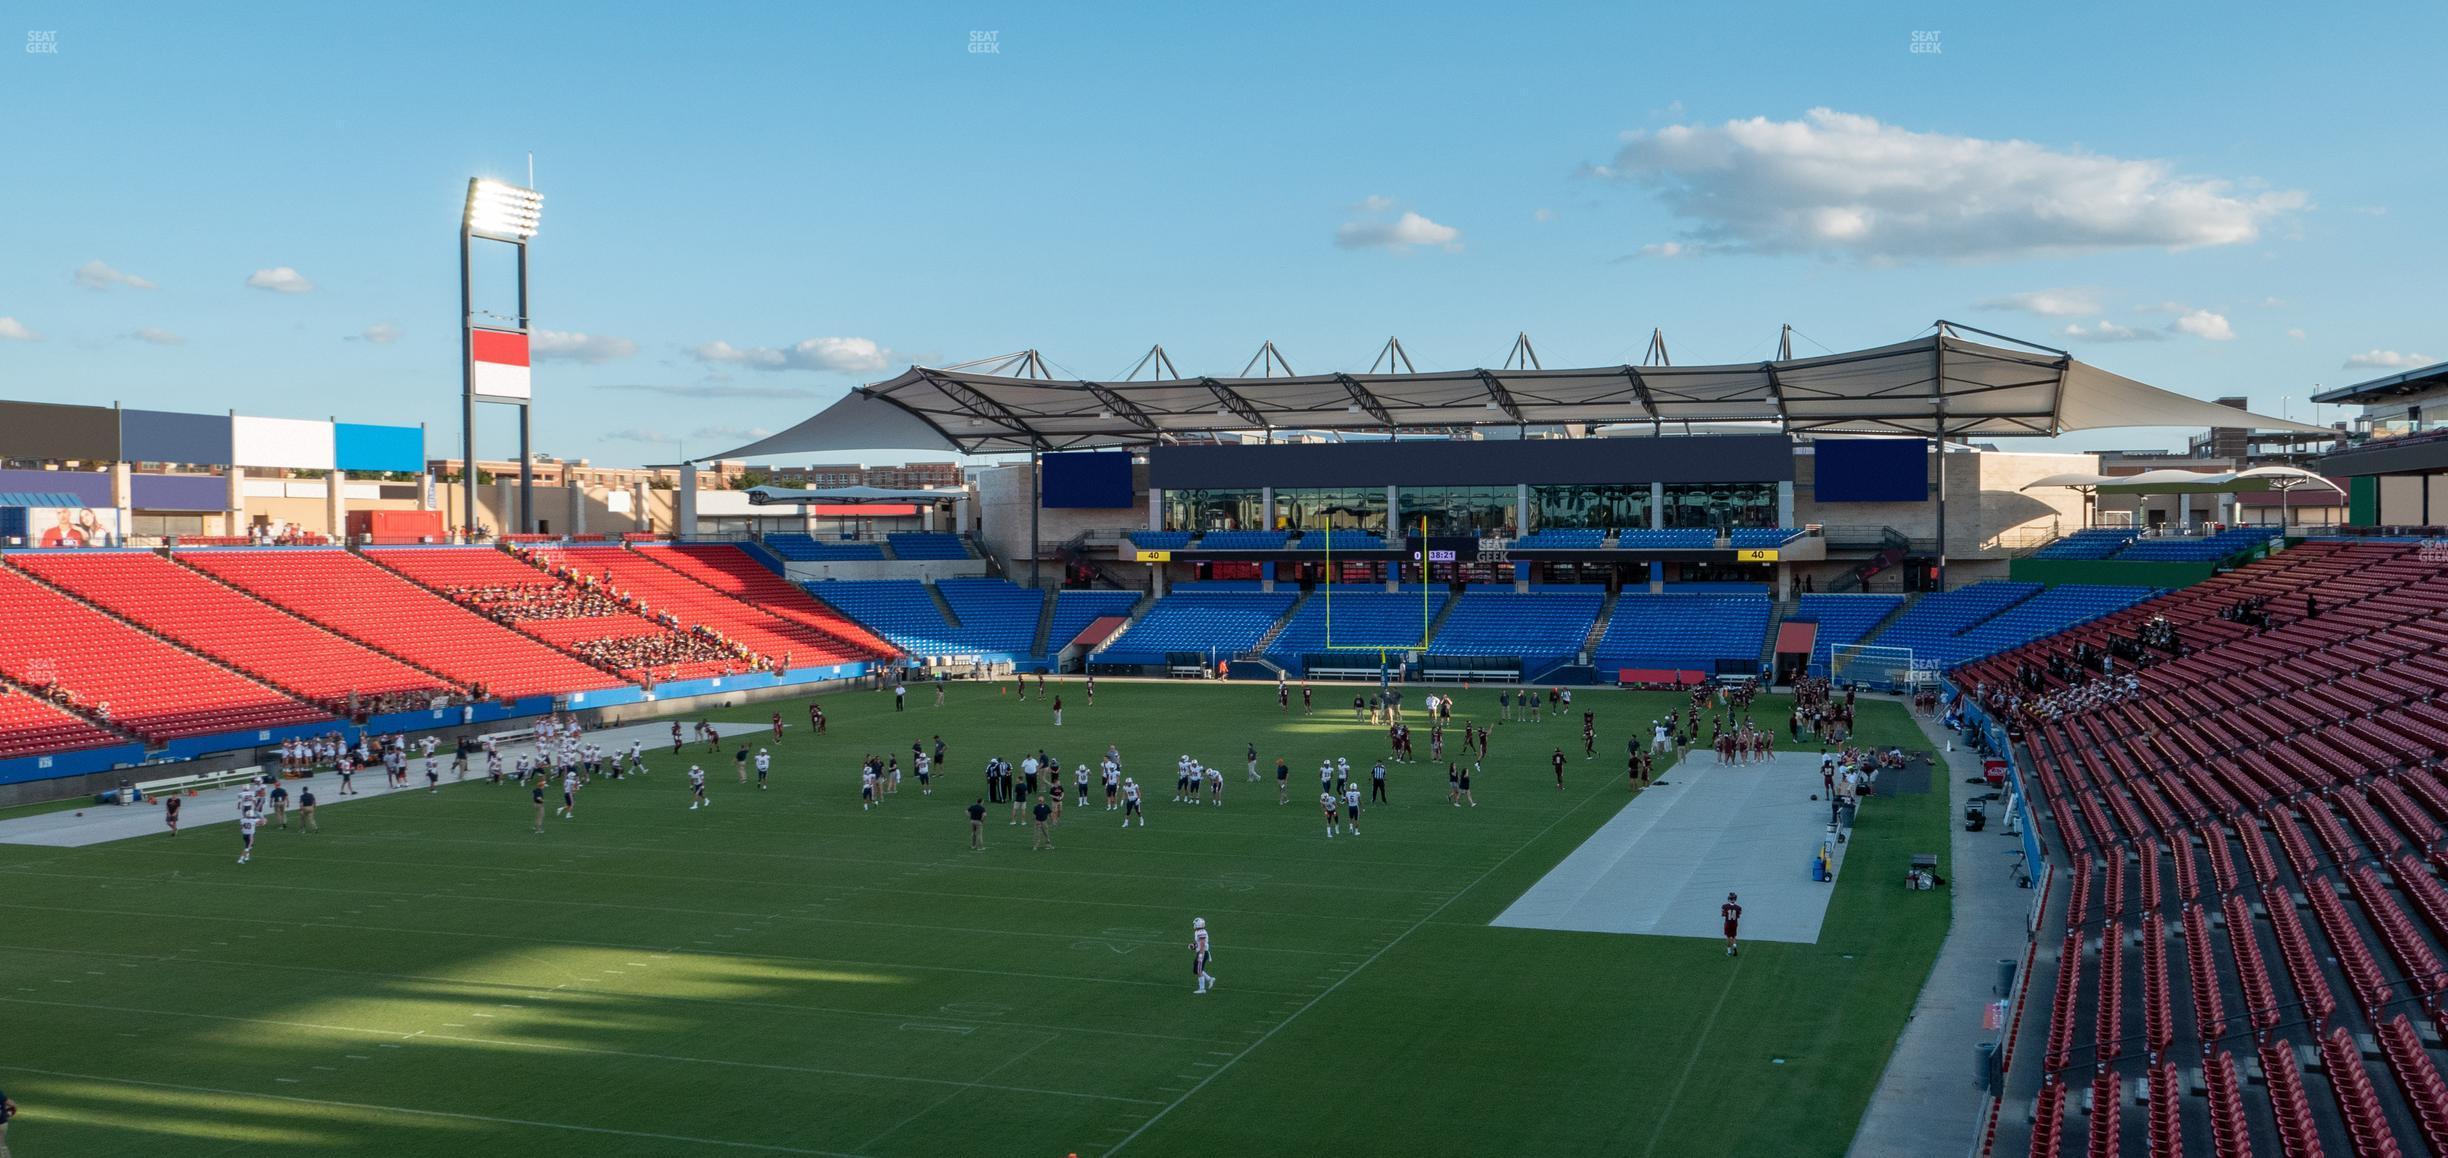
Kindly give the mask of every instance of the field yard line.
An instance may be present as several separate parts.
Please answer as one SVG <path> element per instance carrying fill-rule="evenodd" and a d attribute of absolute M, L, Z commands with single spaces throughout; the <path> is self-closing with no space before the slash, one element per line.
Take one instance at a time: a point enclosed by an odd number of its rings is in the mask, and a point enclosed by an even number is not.
<path fill-rule="evenodd" d="M 564 1123 L 264 1093 L 256 1091 L 185 1085 L 26 1067 L 8 1067 L 12 1072 L 189 1093 L 206 1093 L 307 1105 L 359 1110 L 480 1123 L 550 1129 L 698 1145 L 834 1158 L 865 1158 L 854 1154 L 782 1145 L 649 1132 Z"/>
<path fill-rule="evenodd" d="M 725 850 L 725 856 L 848 864 L 871 868 L 937 869 L 949 867 L 953 861 L 939 859 L 921 860 L 898 860 Z M 997 867 L 998 872 L 1123 878 L 1134 881 L 1155 880 L 1195 885 L 1205 884 L 1211 878 L 1156 876 L 1143 872 L 1118 872 L 1006 865 Z M 323 843 L 333 845 L 376 840 L 409 841 L 421 844 L 474 844 L 497 848 L 536 848 L 526 842 L 439 837 L 428 835 L 347 834 Z M 1288 886 L 1360 892 L 1415 894 L 1419 890 L 1288 880 L 1278 882 Z M 558 848 L 574 848 L 600 854 L 633 856 L 641 850 L 636 846 L 562 845 Z M 390 864 L 404 867 L 437 868 L 449 866 L 437 861 L 372 861 L 351 859 L 350 864 Z M 673 879 L 659 874 L 599 873 L 591 869 L 538 869 L 528 870 L 593 875 L 653 876 L 657 879 Z M 186 853 L 163 849 L 158 854 L 202 858 L 218 858 L 220 854 L 206 852 Z M 684 856 L 692 854 L 692 850 L 678 847 L 657 850 Z"/>
<path fill-rule="evenodd" d="M 252 970 L 276 970 L 411 981 L 472 989 L 506 990 L 523 993 L 550 993 L 564 989 L 509 982 L 420 974 L 333 968 L 282 962 L 246 962 L 173 955 L 133 954 L 42 946 L 0 945 L 0 952 L 12 951 L 121 958 L 161 965 L 209 965 Z M 901 1013 L 737 999 L 657 994 L 655 1000 L 811 1014 L 828 1014 L 898 1021 L 932 1021 L 964 1026 L 972 1022 L 920 1013 Z M 1100 1027 L 1001 1021 L 981 1024 L 994 1029 L 1045 1031 L 1139 1038 L 1189 1044 L 1239 1044 L 1237 1040 L 1110 1029 Z"/>
<path fill-rule="evenodd" d="M 663 1054 L 468 1035 L 439 1034 L 424 1029 L 408 1033 L 332 1024 L 172 1010 L 147 1009 L 131 1006 L 0 998 L 1 1003 L 120 1012 L 316 1030 L 360 1035 L 474 1044 L 494 1047 L 762 1070 L 881 1081 L 896 1081 L 990 1089 L 996 1091 L 1148 1105 L 1161 1104 L 1153 1100 L 1092 1093 L 958 1081 L 914 1075 L 900 1075 L 718 1058 Z"/>
<path fill-rule="evenodd" d="M 1664 1129 L 1695 1067 L 1701 1052 L 1726 1001 L 1743 964 L 1743 959 L 1736 955 L 1734 968 L 1729 971 L 1718 1000 L 1704 1023 L 1665 1106 L 1661 1112 L 1643 1153 L 1644 1157 L 1655 1152 Z"/>
<path fill-rule="evenodd" d="M 858 1148 L 861 1152 L 869 1151 L 886 1138 L 935 1110 L 967 1090 L 980 1088 L 979 1084 L 1017 1063 L 1035 1050 L 1058 1039 L 1060 1034 L 1049 1033 L 964 1086 L 949 1091 L 916 1112 L 864 1142 Z"/>
<path fill-rule="evenodd" d="M 557 938 L 540 941 L 515 935 L 438 929 L 414 929 L 341 923 L 318 920 L 270 919 L 158 911 L 133 911 L 29 905 L 0 901 L 0 909 L 183 920 L 198 920 L 285 927 L 333 929 L 516 942 L 525 945 L 556 945 L 636 951 L 645 947 L 634 944 Z M 692 955 L 824 965 L 848 965 L 866 968 L 916 970 L 1069 982 L 1175 988 L 1175 983 L 1147 980 L 995 970 L 938 965 L 812 957 L 773 953 L 751 953 L 707 948 L 690 950 Z M 1243 990 L 1271 996 L 1296 996 L 1291 991 Z"/>
<path fill-rule="evenodd" d="M 178 882 L 222 888 L 247 888 L 390 897 L 401 899 L 543 905 L 588 909 L 609 909 L 708 916 L 743 917 L 824 924 L 840 924 L 905 930 L 1070 940 L 1091 940 L 1152 946 L 1176 946 L 1179 939 L 1155 940 L 1111 937 L 1098 932 L 1048 932 L 918 924 L 864 920 L 842 917 L 629 904 L 549 897 L 503 896 L 457 892 L 447 893 L 336 888 L 265 881 L 212 881 L 202 877 Z M 1336 950 L 1277 948 L 1253 949 L 1247 951 L 1323 956 L 1336 954 Z M 90 875 L 30 873 L 24 875 L 91 881 Z M 895 891 L 851 886 L 852 891 L 867 892 Z"/>
<path fill-rule="evenodd" d="M 1104 1152 L 1108 1158 L 1118 1152 L 1272 1038 L 1411 935 L 1431 922 L 1455 901 L 1477 888 L 1523 851 L 1533 845 L 1600 795 L 1593 792 L 1556 816 L 1553 820 L 1484 871 L 1479 877 L 1447 897 L 1405 930 L 1369 954 L 1366 958 L 1207 1075 Z"/>

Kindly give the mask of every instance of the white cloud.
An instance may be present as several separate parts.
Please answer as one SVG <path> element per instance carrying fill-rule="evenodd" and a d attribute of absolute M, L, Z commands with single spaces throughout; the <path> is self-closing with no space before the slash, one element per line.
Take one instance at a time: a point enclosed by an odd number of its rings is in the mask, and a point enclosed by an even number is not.
<path fill-rule="evenodd" d="M 606 432 L 602 437 L 607 440 L 618 441 L 667 444 L 675 441 L 673 436 L 654 430 L 636 427 L 629 427 Z"/>
<path fill-rule="evenodd" d="M 2290 338 L 2299 341 L 2306 339 L 2306 331 L 2300 328 L 2291 328 L 2286 331 L 2286 335 Z"/>
<path fill-rule="evenodd" d="M 2397 351 L 2376 348 L 2365 352 L 2351 355 L 2344 360 L 2343 369 L 2410 369 L 2431 365 L 2437 360 L 2419 353 L 2401 353 Z"/>
<path fill-rule="evenodd" d="M 1987 260 L 2132 248 L 2182 249 L 2253 242 L 2270 221 L 2310 205 L 2298 191 L 2238 191 L 2236 181 L 2180 175 L 2163 161 L 2124 159 L 2012 139 L 1998 140 L 1907 130 L 1864 116 L 1815 107 L 1799 121 L 1747 120 L 1629 132 L 1611 164 L 1585 167 L 1589 174 L 1638 183 L 1657 192 L 1673 212 L 1691 223 L 1686 239 L 1731 252 L 1839 254 L 1874 261 Z"/>
<path fill-rule="evenodd" d="M 152 289 L 157 288 L 154 282 L 118 270 L 99 260 L 92 260 L 79 267 L 73 274 L 73 280 L 79 287 L 94 290 L 104 290 L 117 286 L 138 289 Z"/>
<path fill-rule="evenodd" d="M 1350 249 L 1380 248 L 1397 252 L 1405 252 L 1418 247 L 1433 246 L 1451 252 L 1460 250 L 1460 230 L 1438 223 L 1414 211 L 1405 211 L 1392 222 L 1362 221 L 1347 222 L 1336 229 L 1335 242 L 1339 247 Z"/>
<path fill-rule="evenodd" d="M 2214 341 L 2229 341 L 2235 336 L 2228 318 L 2221 314 L 2205 309 L 2195 309 L 2184 312 L 2170 324 L 2170 330 Z"/>
<path fill-rule="evenodd" d="M 711 381 L 695 384 L 624 383 L 603 385 L 595 388 L 605 390 L 655 394 L 670 397 L 694 399 L 795 399 L 813 397 L 817 392 L 813 389 L 785 386 L 731 385 L 724 381 Z"/>
<path fill-rule="evenodd" d="M 871 373 L 886 369 L 893 357 L 891 351 L 869 338 L 825 337 L 804 340 L 786 348 L 764 347 L 736 347 L 725 341 L 705 342 L 691 349 L 690 354 L 701 362 L 734 365 L 773 371 L 796 369 L 844 373 Z"/>
<path fill-rule="evenodd" d="M 395 325 L 387 322 L 379 322 L 367 327 L 358 334 L 345 337 L 346 341 L 357 341 L 381 345 L 391 344 L 399 339 L 402 335 L 401 329 Z"/>
<path fill-rule="evenodd" d="M 167 330 L 153 327 L 143 327 L 128 335 L 135 340 L 162 346 L 175 346 L 184 344 L 186 340 L 183 336 Z"/>
<path fill-rule="evenodd" d="M 767 428 L 751 426 L 712 425 L 698 428 L 688 436 L 693 440 L 724 440 L 747 442 L 769 437 L 773 432 Z"/>
<path fill-rule="evenodd" d="M 2080 289 L 2050 289 L 2014 293 L 1988 299 L 1978 303 L 1979 308 L 1994 310 L 2014 310 L 2046 317 L 2076 317 L 2096 315 L 2101 309 L 2097 295 L 2092 291 Z"/>
<path fill-rule="evenodd" d="M 638 347 L 633 340 L 607 335 L 593 335 L 572 331 L 536 330 L 532 336 L 530 346 L 532 356 L 539 360 L 567 360 L 590 364 L 597 364 L 634 355 Z"/>
<path fill-rule="evenodd" d="M 2064 338 L 2103 343 L 2164 340 L 2165 335 L 2158 331 L 2132 328 L 2103 320 L 2088 328 L 2080 324 L 2069 324 L 2058 332 Z"/>
<path fill-rule="evenodd" d="M 1372 195 L 1364 198 L 1353 207 L 1363 212 L 1382 212 L 1392 209 L 1395 204 L 1393 199 L 1383 195 Z"/>
<path fill-rule="evenodd" d="M 248 287 L 286 294 L 302 294 L 314 290 L 314 284 L 292 267 L 281 266 L 258 269 L 247 278 L 245 283 Z"/>
<path fill-rule="evenodd" d="M 1643 245 L 1630 256 L 1634 258 L 1650 258 L 1671 259 L 1699 251 L 1696 247 L 1677 242 L 1666 242 Z"/>
<path fill-rule="evenodd" d="M 1542 207 L 1533 211 L 1533 221 L 1543 223 L 1551 222 L 1557 219 L 1557 213 L 1551 208 Z"/>
<path fill-rule="evenodd" d="M 2288 304 L 2285 300 L 2275 296 L 2266 296 L 2260 304 L 2263 308 L 2274 309 L 2283 308 Z"/>
<path fill-rule="evenodd" d="M 0 316 L 0 340 L 21 341 L 41 341 L 43 336 L 25 325 L 12 316 Z"/>

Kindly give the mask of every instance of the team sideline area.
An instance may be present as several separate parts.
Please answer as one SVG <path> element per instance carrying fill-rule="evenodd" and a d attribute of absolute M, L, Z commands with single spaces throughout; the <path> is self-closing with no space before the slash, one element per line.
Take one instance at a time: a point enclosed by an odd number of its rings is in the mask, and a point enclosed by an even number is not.
<path fill-rule="evenodd" d="M 711 715 L 752 729 L 714 752 L 649 745 L 646 772 L 581 787 L 574 820 L 551 815 L 538 835 L 528 788 L 481 781 L 385 792 L 376 773 L 313 834 L 265 826 L 245 867 L 231 810 L 198 795 L 183 830 L 69 849 L 0 844 L 0 959 L 13 1099 L 42 1106 L 45 1153 L 666 1154 L 870 1155 L 1286 1152 L 1518 1154 L 1839 1153 L 1850 1136 L 1949 926 L 1947 894 L 1898 887 L 1912 853 L 1947 847 L 1944 792 L 1866 798 L 1816 941 L 1748 941 L 1731 957 L 1716 938 L 1543 931 L 1490 923 L 1634 801 L 1623 755 L 1683 694 L 1579 689 L 1574 708 L 1597 713 L 1596 757 L 1584 759 L 1577 716 L 1496 725 L 1471 808 L 1450 805 L 1442 763 L 1391 764 L 1386 798 L 1329 840 L 1312 778 L 1320 759 L 1347 755 L 1359 777 L 1386 751 L 1385 732 L 1342 711 L 1282 711 L 1266 684 L 1191 686 L 1055 680 L 1043 701 L 1002 684 L 953 684 L 944 706 L 867 691 L 825 694 L 827 734 L 811 737 L 797 698 Z M 1144 826 L 1093 803 L 1068 807 L 1046 850 L 997 803 L 974 853 L 965 808 L 984 793 L 983 761 L 1045 750 L 1067 767 L 1099 760 L 1110 743 L 1147 798 Z M 1702 746 L 1692 771 L 1806 808 L 1820 788 L 1815 759 L 1725 768 Z M 929 795 L 911 778 L 863 810 L 857 766 L 940 738 L 948 753 Z M 1926 748 L 1902 704 L 1861 701 L 1857 742 Z M 1174 803 L 1169 772 L 1184 753 L 1225 770 L 1222 801 Z M 1196 995 L 1188 966 L 1192 915 L 1211 931 L 1213 990 Z M 740 783 L 732 758 L 742 741 L 771 752 L 770 788 Z M 1819 836 L 1805 823 L 1790 846 L 1762 853 L 1800 877 Z M 1495 691 L 1472 690 L 1454 716 L 1493 720 Z M 689 764 L 706 768 L 708 807 L 690 809 Z M 1773 727 L 1788 701 L 1764 696 L 1751 711 Z M 1289 803 L 1279 805 L 1273 763 L 1290 763 Z M 1761 897 L 1749 920 L 1783 921 Z M 1686 773 L 1660 756 L 1659 781 Z"/>

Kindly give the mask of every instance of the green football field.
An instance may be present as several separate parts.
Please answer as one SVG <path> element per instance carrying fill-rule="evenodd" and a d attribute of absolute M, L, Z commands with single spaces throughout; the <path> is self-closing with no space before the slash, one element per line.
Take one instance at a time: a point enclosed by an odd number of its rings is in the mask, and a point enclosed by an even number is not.
<path fill-rule="evenodd" d="M 1948 926 L 1946 895 L 1895 888 L 1910 852 L 1946 848 L 1945 793 L 1883 798 L 1867 807 L 1818 945 L 1751 944 L 1730 960 L 1715 940 L 1495 929 L 1486 923 L 1626 803 L 1623 742 L 1679 696 L 1579 691 L 1599 715 L 1599 759 L 1580 760 L 1577 720 L 1499 726 L 1475 809 L 1447 807 L 1441 767 L 1395 765 L 1388 806 L 1369 807 L 1360 837 L 1323 838 L 1312 775 L 1320 756 L 1345 754 L 1362 770 L 1384 749 L 1380 730 L 1351 722 L 1348 687 L 1321 686 L 1317 716 L 1278 715 L 1270 688 L 1103 683 L 1093 708 L 1066 687 L 1066 726 L 994 687 L 956 686 L 943 710 L 918 691 L 903 714 L 874 692 L 826 695 L 830 735 L 808 736 L 804 699 L 753 706 L 713 718 L 791 720 L 771 790 L 758 793 L 707 756 L 714 807 L 688 812 L 682 767 L 658 753 L 648 776 L 584 790 L 580 817 L 533 836 L 527 791 L 474 784 L 327 809 L 321 835 L 268 830 L 243 868 L 229 823 L 77 850 L 0 846 L 0 1086 L 24 1108 L 8 1139 L 19 1155 L 376 1154 L 700 1155 L 1835 1154 L 1843 1151 Z M 1047 852 L 992 810 L 985 853 L 969 852 L 965 806 L 982 793 L 984 757 L 1046 747 L 1067 765 L 1094 761 L 1111 741 L 1149 795 L 1149 824 L 1124 830 L 1100 804 L 1072 811 Z M 856 762 L 941 733 L 951 773 L 861 813 Z M 1185 751 L 1229 770 L 1226 807 L 1172 805 L 1172 762 Z M 1193 915 L 1213 928 L 1217 990 L 1193 997 L 1186 949 Z M 1863 739 L 1926 746 L 1900 706 L 1862 703 Z M 1554 790 L 1545 754 L 1560 743 L 1574 755 L 1567 792 Z M 1293 804 L 1277 806 L 1270 767 L 1279 753 L 1293 765 Z M 1257 742 L 1269 784 L 1244 782 L 1243 751 Z M 1492 717 L 1495 691 L 1467 692 L 1464 708 Z M 1767 700 L 1757 718 L 1782 727 L 1784 701 Z M 229 816 L 221 795 L 193 819 Z"/>

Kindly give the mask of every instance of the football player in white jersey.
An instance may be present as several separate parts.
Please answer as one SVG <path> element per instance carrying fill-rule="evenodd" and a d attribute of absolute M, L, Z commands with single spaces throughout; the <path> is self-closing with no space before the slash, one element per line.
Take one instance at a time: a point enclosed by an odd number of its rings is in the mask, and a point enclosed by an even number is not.
<path fill-rule="evenodd" d="M 1144 827 L 1145 821 L 1141 801 L 1141 792 L 1134 780 L 1126 779 L 1121 784 L 1121 792 L 1125 814 L 1122 824 L 1126 828 L 1130 826 L 1133 817 L 1137 817 L 1139 826 Z"/>
<path fill-rule="evenodd" d="M 1100 771 L 1105 794 L 1106 810 L 1111 811 L 1120 808 L 1119 799 L 1120 775 L 1118 765 L 1109 757 L 1102 762 Z"/>
<path fill-rule="evenodd" d="M 1212 987 L 1216 979 L 1210 971 L 1211 959 L 1211 942 L 1204 918 L 1194 918 L 1192 943 L 1194 980 L 1195 984 L 1194 995 L 1206 993 Z"/>
<path fill-rule="evenodd" d="M 255 839 L 255 834 L 259 821 L 259 814 L 250 807 L 242 807 L 239 814 L 239 829 L 242 840 L 242 851 L 236 862 L 243 865 L 250 861 Z"/>
<path fill-rule="evenodd" d="M 689 770 L 688 777 L 692 798 L 689 810 L 695 810 L 702 805 L 710 807 L 710 801 L 705 794 L 706 773 L 701 766 L 692 764 Z"/>
<path fill-rule="evenodd" d="M 574 802 L 575 794 L 580 785 L 580 779 L 576 769 L 565 771 L 562 781 L 563 806 L 556 812 L 566 819 L 574 819 Z"/>
<path fill-rule="evenodd" d="M 1347 785 L 1344 794 L 1347 831 L 1353 835 L 1358 835 L 1357 821 L 1361 812 L 1362 802 L 1362 795 L 1359 785 L 1355 782 Z"/>
<path fill-rule="evenodd" d="M 876 798 L 878 776 L 874 764 L 870 762 L 862 766 L 861 775 L 861 787 L 862 811 L 867 811 L 877 803 Z"/>
<path fill-rule="evenodd" d="M 757 785 L 761 792 L 768 787 L 768 777 L 771 765 L 771 758 L 767 749 L 760 748 L 754 758 Z"/>
<path fill-rule="evenodd" d="M 1339 799 L 1331 790 L 1321 792 L 1320 800 L 1327 836 L 1330 840 L 1337 832 Z"/>
<path fill-rule="evenodd" d="M 1224 803 L 1225 777 L 1220 767 L 1210 767 L 1205 769 L 1205 774 L 1212 801 L 1220 808 Z"/>

